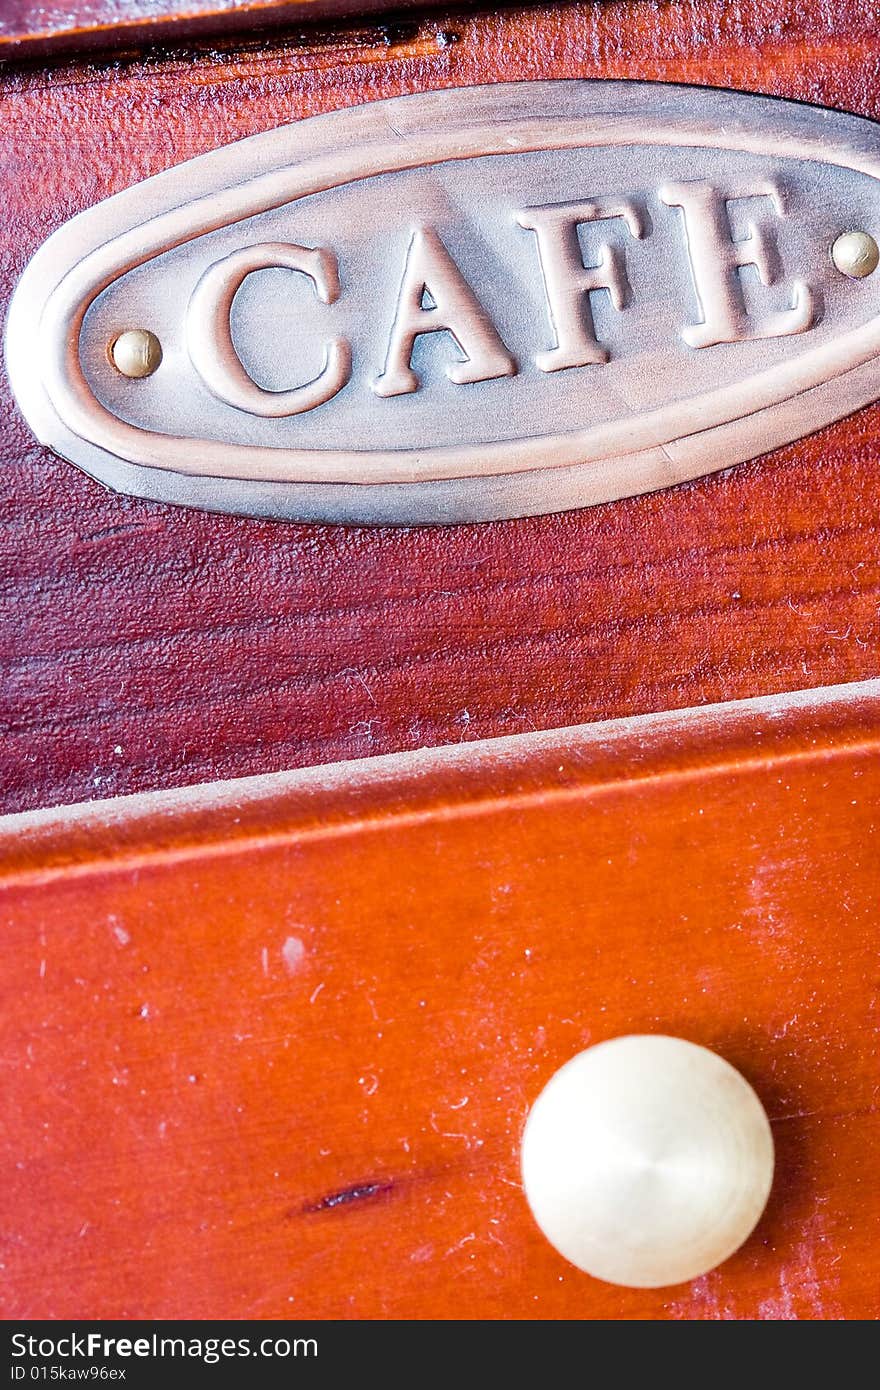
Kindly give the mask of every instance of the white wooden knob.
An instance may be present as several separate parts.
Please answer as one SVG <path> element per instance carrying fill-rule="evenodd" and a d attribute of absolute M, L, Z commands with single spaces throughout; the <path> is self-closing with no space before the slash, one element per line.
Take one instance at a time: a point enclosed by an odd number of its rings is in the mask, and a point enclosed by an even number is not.
<path fill-rule="evenodd" d="M 749 1237 L 765 1206 L 773 1179 L 774 1149 L 768 1118 L 753 1089 L 736 1069 L 705 1047 L 664 1035 L 629 1035 L 601 1043 L 575 1056 L 552 1077 L 530 1111 L 521 1148 L 524 1191 L 539 1226 L 553 1246 L 577 1267 L 602 1280 L 626 1286 L 648 1288 L 677 1284 L 705 1274 L 731 1255 Z"/>

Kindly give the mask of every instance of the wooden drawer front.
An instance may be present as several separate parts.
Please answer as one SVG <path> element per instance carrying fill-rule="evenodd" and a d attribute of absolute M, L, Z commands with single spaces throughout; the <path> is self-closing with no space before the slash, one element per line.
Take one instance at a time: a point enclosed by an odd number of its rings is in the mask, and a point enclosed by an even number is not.
<path fill-rule="evenodd" d="M 2 822 L 4 1140 L 4 1316 L 178 1317 L 825 1318 L 877 1316 L 879 1203 L 870 1160 L 878 1145 L 876 1020 L 880 689 L 874 685 L 478 745 Z M 555 1069 L 586 1045 L 631 1031 L 674 1033 L 715 1048 L 751 1080 L 772 1118 L 778 1170 L 766 1215 L 744 1248 L 716 1272 L 689 1286 L 651 1292 L 616 1288 L 579 1273 L 552 1250 L 532 1220 L 520 1187 L 518 1149 L 526 1110 Z"/>

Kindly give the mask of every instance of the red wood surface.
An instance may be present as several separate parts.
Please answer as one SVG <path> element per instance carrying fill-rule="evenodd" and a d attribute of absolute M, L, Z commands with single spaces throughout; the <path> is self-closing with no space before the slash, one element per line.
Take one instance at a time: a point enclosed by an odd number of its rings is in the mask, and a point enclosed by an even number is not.
<path fill-rule="evenodd" d="M 391 40 L 410 11 L 427 7 L 433 0 L 58 0 L 54 5 L 38 0 L 2 0 L 0 7 L 0 61 L 70 51 L 167 44 L 204 35 L 219 36 L 295 26 L 353 16 L 391 12 L 386 31 Z"/>
<path fill-rule="evenodd" d="M 880 410 L 875 407 L 774 456 L 664 493 L 569 515 L 450 530 L 365 530 L 279 525 L 205 515 L 114 496 L 36 444 L 0 385 L 0 723 L 0 807 L 10 810 L 554 726 L 613 716 L 863 678 L 877 672 L 880 654 L 877 460 Z M 76 210 L 192 155 L 293 118 L 405 91 L 534 77 L 627 77 L 734 86 L 880 115 L 880 46 L 876 13 L 858 0 L 828 5 L 789 0 L 561 4 L 427 20 L 396 44 L 363 29 L 235 51 L 6 71 L 0 90 L 0 301 L 42 239 Z"/>
<path fill-rule="evenodd" d="M 877 903 L 880 896 L 880 681 L 870 686 L 401 757 L 0 822 L 0 1052 L 5 1086 L 0 1152 L 0 1310 L 5 1317 L 652 1318 L 873 1318 L 880 1314 L 880 1201 L 872 1157 L 877 1151 Z M 518 1151 L 526 1110 L 557 1067 L 586 1045 L 629 1031 L 666 1031 L 714 1047 L 747 1075 L 770 1112 L 778 1169 L 766 1215 L 741 1251 L 711 1276 L 672 1290 L 627 1291 L 589 1279 L 556 1255 L 532 1221 L 519 1184 Z"/>

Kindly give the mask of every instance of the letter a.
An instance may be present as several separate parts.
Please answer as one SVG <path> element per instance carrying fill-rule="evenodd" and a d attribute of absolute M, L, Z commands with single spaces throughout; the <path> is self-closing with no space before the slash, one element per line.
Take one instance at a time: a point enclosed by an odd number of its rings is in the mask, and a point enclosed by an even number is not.
<path fill-rule="evenodd" d="M 410 366 L 415 339 L 423 334 L 446 331 L 452 335 L 464 355 L 464 361 L 450 362 L 446 368 L 447 377 L 456 384 L 466 384 L 516 374 L 516 365 L 493 325 L 489 316 L 434 229 L 428 226 L 415 229 L 409 246 L 383 372 L 373 383 L 373 391 L 383 398 L 414 392 L 419 388 L 419 379 Z"/>

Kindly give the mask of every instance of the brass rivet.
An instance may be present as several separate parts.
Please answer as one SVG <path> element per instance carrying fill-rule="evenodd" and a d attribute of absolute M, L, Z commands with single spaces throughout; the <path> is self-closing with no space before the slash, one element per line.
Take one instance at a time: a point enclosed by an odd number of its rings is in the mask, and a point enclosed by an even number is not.
<path fill-rule="evenodd" d="M 145 378 L 153 374 L 159 366 L 162 359 L 162 349 L 158 338 L 150 330 L 140 329 L 132 329 L 119 334 L 112 343 L 110 349 L 110 359 L 117 370 L 124 376 L 135 379 Z"/>
<path fill-rule="evenodd" d="M 880 262 L 880 248 L 874 237 L 863 231 L 855 230 L 841 234 L 835 241 L 831 249 L 831 254 L 834 265 L 841 273 L 851 278 L 864 278 L 872 274 Z"/>

